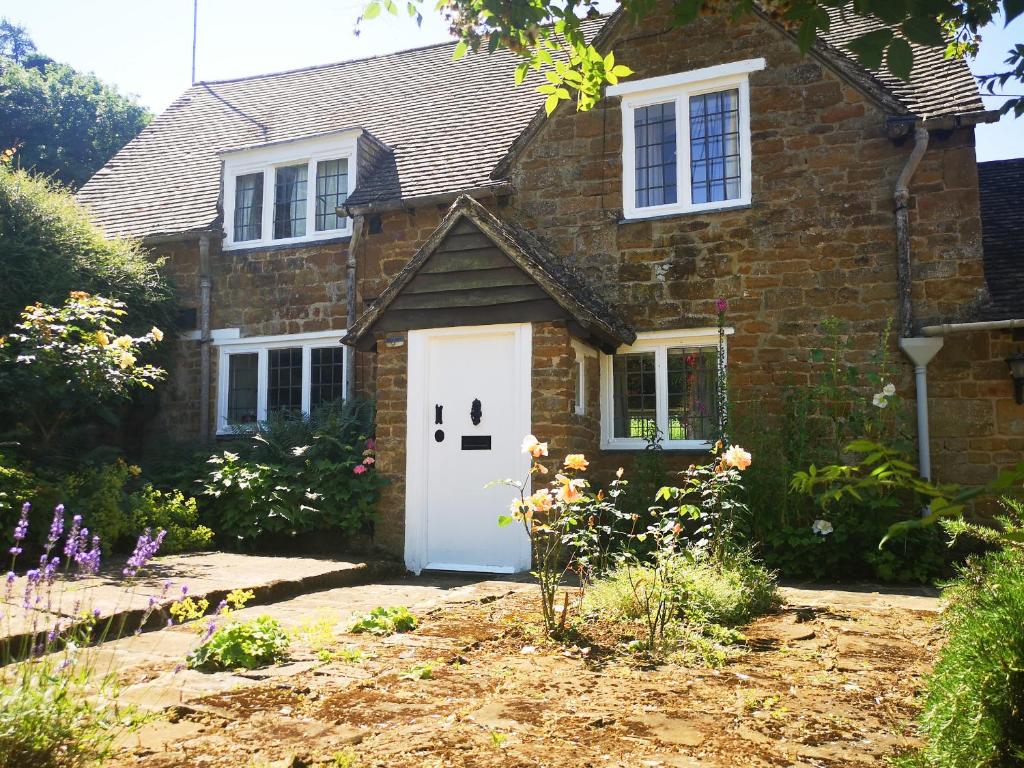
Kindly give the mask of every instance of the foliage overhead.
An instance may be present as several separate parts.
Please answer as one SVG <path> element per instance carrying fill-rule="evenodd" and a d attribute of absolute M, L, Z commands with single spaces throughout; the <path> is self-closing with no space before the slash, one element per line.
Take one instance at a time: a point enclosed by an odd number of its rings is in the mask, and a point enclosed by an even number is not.
<path fill-rule="evenodd" d="M 911 44 L 942 49 L 948 57 L 976 55 L 982 28 L 1001 15 L 1007 25 L 1024 12 L 1024 0 L 762 0 L 675 0 L 669 7 L 675 24 L 684 25 L 702 15 L 715 14 L 733 21 L 761 10 L 784 25 L 795 37 L 803 53 L 810 50 L 818 35 L 830 29 L 829 7 L 885 26 L 852 38 L 847 47 L 866 68 L 885 68 L 899 79 L 909 80 L 914 66 L 914 51 Z M 543 71 L 548 82 L 537 89 L 548 96 L 545 107 L 549 115 L 560 101 L 574 99 L 578 110 L 587 111 L 595 105 L 603 87 L 633 73 L 627 67 L 615 63 L 613 51 L 601 51 L 585 38 L 580 20 L 599 16 L 598 0 L 527 0 L 511 3 L 500 0 L 438 0 L 436 8 L 448 22 L 451 34 L 459 41 L 454 55 L 457 59 L 470 51 L 507 49 L 522 58 L 514 79 L 520 84 L 530 68 Z M 1024 42 L 1009 50 L 1005 69 L 979 77 L 983 89 L 998 96 L 1009 86 L 1024 85 Z M 658 0 L 618 0 L 618 5 L 630 18 L 641 19 L 659 9 Z M 395 15 L 401 11 L 398 0 L 369 0 L 358 23 L 378 17 L 383 10 Z M 1012 94 L 1001 111 L 1024 115 L 1024 94 Z M 404 0 L 405 11 L 419 22 L 422 18 L 423 0 Z"/>
<path fill-rule="evenodd" d="M 77 189 L 145 127 L 153 116 L 147 109 L 91 74 L 80 73 L 73 68 L 36 53 L 35 45 L 24 29 L 4 19 L 0 23 L 0 149 L 16 148 L 19 166 L 50 177 Z"/>

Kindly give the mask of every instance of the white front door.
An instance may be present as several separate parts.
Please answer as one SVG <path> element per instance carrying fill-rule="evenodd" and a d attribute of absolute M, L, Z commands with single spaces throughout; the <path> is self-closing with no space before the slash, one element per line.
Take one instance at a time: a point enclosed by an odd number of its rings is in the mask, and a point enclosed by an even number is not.
<path fill-rule="evenodd" d="M 530 462 L 520 449 L 522 437 L 530 431 L 531 327 L 529 323 L 409 331 L 407 470 L 406 501 L 406 565 L 416 573 L 423 568 L 508 573 L 530 569 L 529 540 L 520 523 L 500 529 L 497 517 L 506 513 L 516 490 L 503 485 L 485 487 L 491 481 L 508 478 L 522 480 Z"/>

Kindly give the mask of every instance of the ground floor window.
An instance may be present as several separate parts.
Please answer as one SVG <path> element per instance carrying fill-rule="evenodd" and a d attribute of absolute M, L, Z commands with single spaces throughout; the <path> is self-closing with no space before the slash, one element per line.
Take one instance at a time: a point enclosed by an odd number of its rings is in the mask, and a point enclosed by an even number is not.
<path fill-rule="evenodd" d="M 218 433 L 229 434 L 237 428 L 264 420 L 272 413 L 308 413 L 319 406 L 341 399 L 344 395 L 346 351 L 339 342 L 345 331 L 335 330 L 326 332 L 262 337 L 234 338 L 215 342 L 219 348 L 218 403 L 217 413 Z"/>
<path fill-rule="evenodd" d="M 633 345 L 620 348 L 614 355 L 603 355 L 601 364 L 602 444 L 604 448 L 642 448 L 652 439 L 657 438 L 665 448 L 700 449 L 709 447 L 716 436 L 718 427 L 718 403 L 719 339 L 716 327 L 639 334 Z"/>

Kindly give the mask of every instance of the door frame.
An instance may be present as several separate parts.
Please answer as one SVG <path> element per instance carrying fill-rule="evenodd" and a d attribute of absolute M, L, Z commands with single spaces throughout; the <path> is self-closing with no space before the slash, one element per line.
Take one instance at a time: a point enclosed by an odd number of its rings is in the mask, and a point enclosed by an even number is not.
<path fill-rule="evenodd" d="M 532 416 L 532 326 L 529 322 L 414 330 L 408 331 L 407 386 L 405 521 L 405 538 L 404 557 L 407 568 L 417 574 L 427 566 L 427 483 L 429 415 L 428 388 L 428 349 L 431 340 L 441 337 L 491 335 L 497 332 L 513 332 L 515 341 L 514 372 L 518 433 L 510 438 L 516 442 L 531 432 Z M 532 559 L 529 538 L 524 535 L 513 567 L 492 572 L 516 572 L 530 570 Z M 526 476 L 529 465 L 528 458 L 524 456 L 513 479 Z"/>

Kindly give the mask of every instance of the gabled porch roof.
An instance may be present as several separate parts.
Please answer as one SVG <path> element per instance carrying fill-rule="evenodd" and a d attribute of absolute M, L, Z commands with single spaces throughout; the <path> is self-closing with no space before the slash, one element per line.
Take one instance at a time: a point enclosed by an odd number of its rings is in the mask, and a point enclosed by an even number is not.
<path fill-rule="evenodd" d="M 420 328 L 566 319 L 571 333 L 607 352 L 635 340 L 636 332 L 577 275 L 564 266 L 531 234 L 498 218 L 469 196 L 461 195 L 432 234 L 371 307 L 356 322 L 341 342 L 364 350 L 374 347 L 375 333 Z"/>

